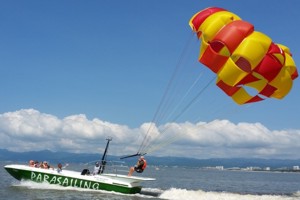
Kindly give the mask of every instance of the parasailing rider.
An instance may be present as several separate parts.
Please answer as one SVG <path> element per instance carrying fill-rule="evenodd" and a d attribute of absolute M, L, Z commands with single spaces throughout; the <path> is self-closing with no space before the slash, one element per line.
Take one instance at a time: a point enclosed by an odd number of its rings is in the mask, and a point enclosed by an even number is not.
<path fill-rule="evenodd" d="M 147 163 L 144 157 L 145 156 L 141 156 L 138 161 L 136 165 L 135 166 L 130 168 L 128 175 L 129 176 L 131 176 L 134 171 L 136 171 L 138 173 L 142 173 L 146 167 L 147 165 Z"/>

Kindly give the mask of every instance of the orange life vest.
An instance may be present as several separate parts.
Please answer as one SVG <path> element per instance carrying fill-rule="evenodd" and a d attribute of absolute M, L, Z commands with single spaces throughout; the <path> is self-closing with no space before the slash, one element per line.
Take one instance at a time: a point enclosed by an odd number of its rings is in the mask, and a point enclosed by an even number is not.
<path fill-rule="evenodd" d="M 145 159 L 143 159 L 144 164 L 143 165 L 141 169 L 143 170 L 147 167 L 147 163 Z"/>

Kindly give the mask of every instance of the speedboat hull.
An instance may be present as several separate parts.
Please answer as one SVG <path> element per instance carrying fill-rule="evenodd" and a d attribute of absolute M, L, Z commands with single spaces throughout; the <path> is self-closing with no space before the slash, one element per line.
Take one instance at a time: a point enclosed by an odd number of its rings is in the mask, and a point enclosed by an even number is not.
<path fill-rule="evenodd" d="M 156 180 L 151 178 L 135 177 L 134 176 L 130 177 L 124 175 L 112 174 L 90 175 L 83 175 L 79 172 L 68 170 L 64 170 L 60 172 L 50 169 L 43 169 L 31 167 L 24 165 L 7 165 L 4 167 L 8 173 L 18 180 L 28 180 L 39 183 L 45 182 L 51 184 L 59 185 L 67 187 L 83 188 L 86 189 L 111 191 L 129 194 L 139 193 L 143 187 L 139 184 L 144 181 L 149 181 Z"/>

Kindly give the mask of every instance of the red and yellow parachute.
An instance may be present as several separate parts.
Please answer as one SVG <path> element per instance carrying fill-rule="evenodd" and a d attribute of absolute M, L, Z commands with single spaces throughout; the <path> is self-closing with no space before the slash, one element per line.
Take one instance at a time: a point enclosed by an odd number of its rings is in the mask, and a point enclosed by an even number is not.
<path fill-rule="evenodd" d="M 211 7 L 203 10 L 195 14 L 191 19 L 189 23 L 193 31 L 197 33 L 198 38 L 201 39 L 201 43 L 199 61 L 205 65 L 217 75 L 216 85 L 219 87 L 238 104 L 242 104 L 260 101 L 269 97 L 281 99 L 287 95 L 292 88 L 293 80 L 299 76 L 293 59 L 288 47 L 275 43 L 265 34 L 255 31 L 253 25 L 243 20 L 238 16 L 224 9 L 215 7 Z M 253 95 L 246 90 L 246 87 L 254 88 L 258 93 Z"/>

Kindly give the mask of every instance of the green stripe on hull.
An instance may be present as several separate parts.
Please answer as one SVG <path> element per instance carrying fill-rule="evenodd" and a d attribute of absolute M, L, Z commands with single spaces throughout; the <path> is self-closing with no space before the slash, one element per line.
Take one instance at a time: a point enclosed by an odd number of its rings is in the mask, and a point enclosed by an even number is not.
<path fill-rule="evenodd" d="M 116 184 L 111 184 L 103 183 L 95 181 L 82 179 L 73 177 L 69 177 L 61 175 L 56 174 L 52 174 L 40 172 L 37 172 L 25 170 L 9 168 L 5 168 L 8 172 L 10 174 L 15 178 L 18 180 L 30 180 L 36 182 L 46 182 L 50 184 L 61 185 L 61 186 L 70 187 L 84 188 L 85 189 L 100 190 L 113 191 L 127 194 L 131 194 L 138 193 L 141 191 L 141 187 L 134 187 L 130 188 L 124 185 L 124 186 Z"/>

